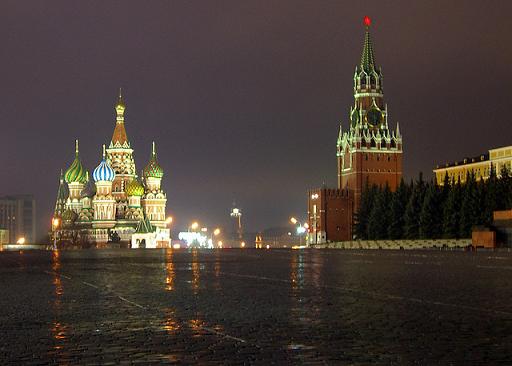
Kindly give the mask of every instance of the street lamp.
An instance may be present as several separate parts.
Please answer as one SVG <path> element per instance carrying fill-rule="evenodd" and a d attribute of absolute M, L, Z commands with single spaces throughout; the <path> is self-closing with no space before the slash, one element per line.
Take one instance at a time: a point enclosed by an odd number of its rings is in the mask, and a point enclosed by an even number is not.
<path fill-rule="evenodd" d="M 21 245 L 25 244 L 25 240 L 26 241 L 24 237 L 20 237 L 17 241 L 17 244 L 21 244 Z"/>
<path fill-rule="evenodd" d="M 166 225 L 170 225 L 173 221 L 173 217 L 169 216 L 166 220 L 165 223 Z"/>
<path fill-rule="evenodd" d="M 198 222 L 193 222 L 190 227 L 192 230 L 197 230 L 197 229 L 199 226 Z"/>
<path fill-rule="evenodd" d="M 213 242 L 213 236 L 218 236 L 220 234 L 221 230 L 218 228 L 217 228 L 213 230 L 210 235 L 210 240 L 212 244 Z M 223 242 L 218 242 L 221 243 Z"/>
<path fill-rule="evenodd" d="M 221 248 L 223 247 L 223 242 L 222 241 L 218 241 L 218 247 Z"/>
<path fill-rule="evenodd" d="M 60 219 L 58 218 L 53 218 L 52 223 L 54 234 L 54 238 L 53 249 L 56 250 L 57 248 L 57 240 L 58 230 L 60 223 Z"/>
<path fill-rule="evenodd" d="M 298 225 L 296 231 L 296 232 L 299 237 L 299 246 L 303 245 L 302 244 L 302 234 L 304 234 L 306 232 L 309 227 L 310 226 L 306 223 L 302 224 L 294 217 L 292 217 L 291 216 L 290 221 L 293 225 Z"/>

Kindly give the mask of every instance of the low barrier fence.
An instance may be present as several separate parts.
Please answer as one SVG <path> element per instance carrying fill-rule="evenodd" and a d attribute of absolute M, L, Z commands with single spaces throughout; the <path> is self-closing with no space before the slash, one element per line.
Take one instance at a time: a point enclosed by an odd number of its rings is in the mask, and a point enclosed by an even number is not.
<path fill-rule="evenodd" d="M 311 244 L 311 247 L 318 248 L 347 249 L 392 249 L 396 250 L 403 249 L 461 249 L 466 248 L 471 245 L 471 238 L 465 239 L 437 239 L 399 240 L 360 240 L 337 242 L 317 244 Z"/>

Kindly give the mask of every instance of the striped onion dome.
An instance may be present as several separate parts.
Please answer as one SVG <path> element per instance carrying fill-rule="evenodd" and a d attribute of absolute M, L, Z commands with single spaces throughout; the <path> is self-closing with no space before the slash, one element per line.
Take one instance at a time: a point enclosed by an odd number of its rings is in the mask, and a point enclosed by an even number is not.
<path fill-rule="evenodd" d="M 129 182 L 126 186 L 125 189 L 125 193 L 129 196 L 142 196 L 144 193 L 144 188 L 137 178 L 135 178 Z"/>
<path fill-rule="evenodd" d="M 155 143 L 153 141 L 152 146 L 152 152 L 151 157 L 147 165 L 144 169 L 143 173 L 145 178 L 151 177 L 152 178 L 162 178 L 164 174 L 162 167 L 158 164 L 157 160 L 156 155 Z"/>
<path fill-rule="evenodd" d="M 103 145 L 103 156 L 102 160 L 98 166 L 94 169 L 93 174 L 93 178 L 95 182 L 102 181 L 108 181 L 112 182 L 115 178 L 115 172 L 107 162 L 105 156 L 105 145 Z"/>
<path fill-rule="evenodd" d="M 80 183 L 84 184 L 87 182 L 86 171 L 83 166 L 80 160 L 79 156 L 78 143 L 78 139 L 75 142 L 75 158 L 70 167 L 66 171 L 64 176 L 66 183 Z"/>

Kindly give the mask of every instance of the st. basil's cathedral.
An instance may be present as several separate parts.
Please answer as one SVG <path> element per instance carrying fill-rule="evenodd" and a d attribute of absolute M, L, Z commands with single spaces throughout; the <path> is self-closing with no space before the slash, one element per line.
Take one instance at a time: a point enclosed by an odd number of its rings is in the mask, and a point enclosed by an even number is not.
<path fill-rule="evenodd" d="M 80 158 L 78 140 L 75 141 L 75 156 L 69 168 L 61 174 L 54 214 L 52 229 L 52 236 L 56 239 L 69 241 L 75 244 L 101 245 L 110 242 L 131 243 L 131 247 L 145 247 L 168 246 L 170 242 L 170 233 L 166 226 L 166 195 L 160 186 L 164 173 L 157 160 L 156 146 L 153 142 L 149 161 L 138 177 L 131 145 L 126 133 L 124 115 L 126 107 L 120 91 L 118 101 L 115 107 L 116 113 L 116 122 L 112 138 L 107 148 L 103 145 L 102 158 L 92 173 L 92 178 L 84 167 Z"/>

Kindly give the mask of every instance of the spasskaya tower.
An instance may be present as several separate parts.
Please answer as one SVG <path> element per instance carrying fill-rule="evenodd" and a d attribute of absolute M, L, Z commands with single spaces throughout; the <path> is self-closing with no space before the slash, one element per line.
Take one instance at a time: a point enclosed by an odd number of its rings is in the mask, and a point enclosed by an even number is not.
<path fill-rule="evenodd" d="M 365 30 L 364 43 L 360 64 L 356 66 L 353 80 L 354 86 L 354 103 L 349 110 L 349 129 L 344 132 L 340 124 L 337 142 L 338 182 L 338 188 L 353 191 L 355 211 L 358 209 L 361 195 L 367 181 L 370 186 L 374 184 L 384 187 L 387 183 L 392 191 L 396 189 L 402 177 L 402 139 L 398 122 L 394 129 L 390 128 L 388 121 L 388 107 L 384 101 L 383 86 L 383 78 L 381 68 L 377 66 L 370 34 L 370 28 L 371 22 L 369 17 L 364 17 Z"/>

